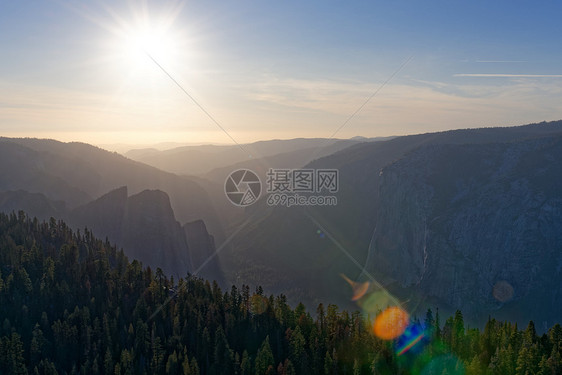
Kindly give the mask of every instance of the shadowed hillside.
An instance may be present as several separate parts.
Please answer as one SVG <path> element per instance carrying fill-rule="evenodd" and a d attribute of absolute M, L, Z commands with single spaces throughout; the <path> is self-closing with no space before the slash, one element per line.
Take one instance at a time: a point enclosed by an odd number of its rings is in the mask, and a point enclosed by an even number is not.
<path fill-rule="evenodd" d="M 244 226 L 234 242 L 235 251 L 224 256 L 232 280 L 251 280 L 277 290 L 290 290 L 289 297 L 314 303 L 329 300 L 345 303 L 345 285 L 339 274 L 366 277 L 357 264 L 366 266 L 376 279 L 412 306 L 422 309 L 425 304 L 437 303 L 452 310 L 465 306 L 468 319 L 478 320 L 492 311 L 520 312 L 515 318 L 524 321 L 534 314 L 548 325 L 560 311 L 555 285 L 562 283 L 555 252 L 561 247 L 556 209 L 562 193 L 553 183 L 559 176 L 561 144 L 556 141 L 562 134 L 562 121 L 508 128 L 471 129 L 398 137 L 389 141 L 356 145 L 311 163 L 308 168 L 334 168 L 339 170 L 338 205 L 331 207 L 268 207 L 263 200 L 245 211 L 251 223 Z M 495 282 L 507 280 L 515 289 L 513 299 L 500 303 L 491 296 Z M 511 267 L 515 263 L 538 266 L 532 279 Z M 457 255 L 447 255 L 454 261 L 445 264 L 447 258 L 438 254 L 455 250 L 467 253 L 472 262 L 460 262 Z M 476 271 L 488 266 L 480 281 L 462 276 L 467 267 Z M 434 277 L 419 280 L 425 254 L 434 261 L 425 273 Z M 476 206 L 495 215 L 487 219 L 475 215 Z M 424 232 L 424 216 L 428 226 L 437 232 Z M 464 242 L 462 250 L 453 244 L 460 239 Z M 543 201 L 550 202 L 542 208 L 545 212 L 537 211 Z M 431 152 L 427 150 L 449 150 L 449 152 Z M 498 240 L 490 241 L 488 236 L 494 236 Z M 538 302 L 542 308 L 533 309 Z M 458 180 L 460 175 L 469 180 Z"/>

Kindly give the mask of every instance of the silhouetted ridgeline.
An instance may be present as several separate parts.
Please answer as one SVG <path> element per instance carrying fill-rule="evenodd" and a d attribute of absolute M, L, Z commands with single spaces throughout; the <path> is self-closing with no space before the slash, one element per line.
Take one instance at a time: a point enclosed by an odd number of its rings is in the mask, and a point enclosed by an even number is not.
<path fill-rule="evenodd" d="M 223 293 L 217 285 L 189 276 L 179 279 L 167 278 L 160 269 L 143 268 L 138 261 L 131 262 L 111 244 L 94 238 L 90 232 L 73 232 L 61 221 L 40 222 L 19 213 L 0 216 L 0 374 L 323 374 L 438 374 L 561 374 L 562 328 L 557 324 L 541 336 L 537 335 L 532 321 L 523 331 L 513 324 L 490 320 L 483 331 L 465 327 L 461 311 L 441 324 L 439 315 L 428 311 L 423 321 L 412 320 L 412 325 L 422 333 L 409 350 L 399 350 L 400 342 L 380 340 L 374 336 L 367 320 L 358 313 L 339 312 L 335 305 L 318 306 L 314 319 L 302 304 L 293 309 L 287 304 L 284 296 L 266 296 L 259 286 L 253 294 L 247 285 Z"/>
<path fill-rule="evenodd" d="M 0 211 L 7 212 L 23 210 L 32 216 L 47 220 L 51 217 L 64 220 L 73 229 L 88 227 L 97 237 L 106 238 L 123 249 L 127 255 L 155 268 L 160 267 L 169 274 L 181 275 L 200 266 L 191 261 L 192 254 L 212 253 L 215 249 L 197 248 L 188 243 L 183 226 L 198 220 L 205 220 L 205 231 L 191 233 L 190 241 L 203 244 L 210 232 L 219 244 L 224 238 L 222 226 L 208 194 L 194 179 L 171 174 L 84 143 L 65 143 L 47 139 L 13 138 L 0 137 Z M 222 282 L 223 278 L 219 263 L 219 259 L 215 257 L 210 264 L 202 269 L 200 274 L 208 278 Z"/>

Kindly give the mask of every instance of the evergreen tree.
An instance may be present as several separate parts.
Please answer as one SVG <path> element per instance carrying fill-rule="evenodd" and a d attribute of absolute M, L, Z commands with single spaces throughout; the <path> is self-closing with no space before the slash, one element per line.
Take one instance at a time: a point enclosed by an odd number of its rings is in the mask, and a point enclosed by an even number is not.
<path fill-rule="evenodd" d="M 334 373 L 333 371 L 334 363 L 332 358 L 331 357 L 329 352 L 327 351 L 325 356 L 324 365 L 324 374 L 326 375 L 330 375 Z"/>
<path fill-rule="evenodd" d="M 104 368 L 105 374 L 109 374 L 113 373 L 114 367 L 113 359 L 109 348 L 107 348 L 106 351 L 104 358 Z"/>
<path fill-rule="evenodd" d="M 441 332 L 440 319 L 439 310 L 437 307 L 435 319 L 434 338 L 438 340 L 441 339 Z"/>
<path fill-rule="evenodd" d="M 193 375 L 200 375 L 200 369 L 197 361 L 194 356 L 194 358 L 191 359 L 190 366 L 190 374 Z"/>
<path fill-rule="evenodd" d="M 255 363 L 255 375 L 264 375 L 267 373 L 270 366 L 274 366 L 274 360 L 272 351 L 270 345 L 269 340 L 269 336 L 267 336 L 261 345 L 257 353 Z"/>
<path fill-rule="evenodd" d="M 451 346 L 453 351 L 463 358 L 466 358 L 467 354 L 465 350 L 464 339 L 465 334 L 464 325 L 464 319 L 461 310 L 456 310 L 453 320 L 451 340 Z"/>
<path fill-rule="evenodd" d="M 7 336 L 0 339 L 0 373 L 20 375 L 28 374 L 24 358 L 24 350 L 20 335 L 14 332 L 9 337 Z"/>
<path fill-rule="evenodd" d="M 180 369 L 180 365 L 178 361 L 178 357 L 176 351 L 175 351 L 168 357 L 166 365 L 166 374 L 169 375 L 175 374 L 179 374 Z"/>
<path fill-rule="evenodd" d="M 476 354 L 465 368 L 466 370 L 466 375 L 479 375 L 483 373 L 482 367 L 478 356 Z"/>
<path fill-rule="evenodd" d="M 562 358 L 558 345 L 554 345 L 551 352 L 549 357 L 546 361 L 546 369 L 548 370 L 547 374 L 562 374 Z"/>
<path fill-rule="evenodd" d="M 537 339 L 535 326 L 533 321 L 530 321 L 527 327 L 524 332 L 523 337 L 523 345 L 527 347 L 530 347 Z"/>
<path fill-rule="evenodd" d="M 233 374 L 234 370 L 233 361 L 233 355 L 231 351 L 224 332 L 220 326 L 215 333 L 214 358 L 214 374 L 219 375 L 228 375 Z"/>
<path fill-rule="evenodd" d="M 252 374 L 252 365 L 251 360 L 248 354 L 247 350 L 244 350 L 241 361 L 240 366 L 240 374 L 243 375 L 248 375 Z"/>
<path fill-rule="evenodd" d="M 360 375 L 361 373 L 361 368 L 358 360 L 356 359 L 354 359 L 353 368 L 353 375 Z"/>
<path fill-rule="evenodd" d="M 558 323 L 538 338 L 533 321 L 522 331 L 514 324 L 489 319 L 483 331 L 466 328 L 460 310 L 447 320 L 441 331 L 439 311 L 427 311 L 424 322 L 424 339 L 403 356 L 397 354 L 394 342 L 381 340 L 372 334 L 372 325 L 357 312 L 339 311 L 336 305 L 318 305 L 315 320 L 301 303 L 292 310 L 283 295 L 266 297 L 258 286 L 251 299 L 248 286 L 232 287 L 229 293 L 223 293 L 217 284 L 191 276 L 172 281 L 160 270 L 153 272 L 136 261 L 130 263 L 124 255 L 107 241 L 98 241 L 89 230 L 76 234 L 63 223 L 53 220 L 43 224 L 22 215 L 0 215 L 0 339 L 0 374 L 126 374 L 235 374 L 365 374 L 370 362 L 370 373 L 391 374 L 428 373 L 424 369 L 433 358 L 448 356 L 461 359 L 445 369 L 446 373 L 459 373 L 463 361 L 467 374 L 561 374 L 562 329 Z M 175 295 L 163 305 L 173 287 Z"/>
<path fill-rule="evenodd" d="M 301 330 L 300 326 L 297 326 L 292 333 L 289 341 L 290 351 L 290 358 L 291 362 L 297 364 L 297 368 L 299 373 L 305 373 L 307 370 L 305 364 L 306 364 L 305 355 L 305 346 L 306 342 Z"/>

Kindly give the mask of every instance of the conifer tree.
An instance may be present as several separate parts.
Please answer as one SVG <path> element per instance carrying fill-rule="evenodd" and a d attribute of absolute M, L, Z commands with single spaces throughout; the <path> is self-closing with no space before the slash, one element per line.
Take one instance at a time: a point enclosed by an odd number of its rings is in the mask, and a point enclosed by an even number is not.
<path fill-rule="evenodd" d="M 269 367 L 274 365 L 274 360 L 272 351 L 270 345 L 269 340 L 269 336 L 267 336 L 262 343 L 257 353 L 255 363 L 255 375 L 265 375 L 267 372 Z"/>

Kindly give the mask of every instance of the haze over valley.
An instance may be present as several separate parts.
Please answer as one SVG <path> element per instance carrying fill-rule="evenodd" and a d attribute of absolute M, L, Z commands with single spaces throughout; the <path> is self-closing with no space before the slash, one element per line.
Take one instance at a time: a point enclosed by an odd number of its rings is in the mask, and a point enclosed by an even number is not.
<path fill-rule="evenodd" d="M 186 146 L 165 151 L 132 151 L 128 154 L 172 170 L 186 160 L 181 174 L 170 173 L 89 145 L 34 139 L 1 139 L 3 180 L 0 207 L 5 213 L 22 210 L 43 220 L 62 219 L 78 230 L 86 228 L 124 249 L 127 256 L 178 277 L 191 271 L 227 286 L 231 284 L 261 285 L 271 293 L 284 293 L 292 303 L 302 302 L 312 307 L 321 302 L 350 306 L 349 292 L 339 274 L 366 281 L 373 278 L 421 314 L 428 305 L 436 304 L 446 311 L 462 310 L 468 320 L 480 325 L 491 313 L 523 322 L 534 319 L 546 327 L 554 323 L 562 310 L 557 298 L 548 298 L 561 292 L 559 245 L 562 240 L 559 229 L 561 190 L 558 186 L 561 121 L 514 127 L 471 129 L 380 139 L 345 140 L 303 139 L 261 142 L 242 146 L 263 157 L 248 159 L 236 146 Z M 264 187 L 269 169 L 338 169 L 341 183 L 337 206 L 268 206 L 265 191 L 262 199 L 245 208 L 235 206 L 225 197 L 225 180 L 232 171 L 247 168 L 257 173 Z M 507 283 L 512 294 L 504 301 L 493 297 L 496 283 Z M 189 165 L 198 166 L 189 174 Z"/>
<path fill-rule="evenodd" d="M 539 375 L 562 374 L 562 39 L 562 2 L 480 1 L 287 1 L 85 0 L 39 1 L 0 1 L 0 317 L 0 374 L 73 375 L 337 375 Z"/>

